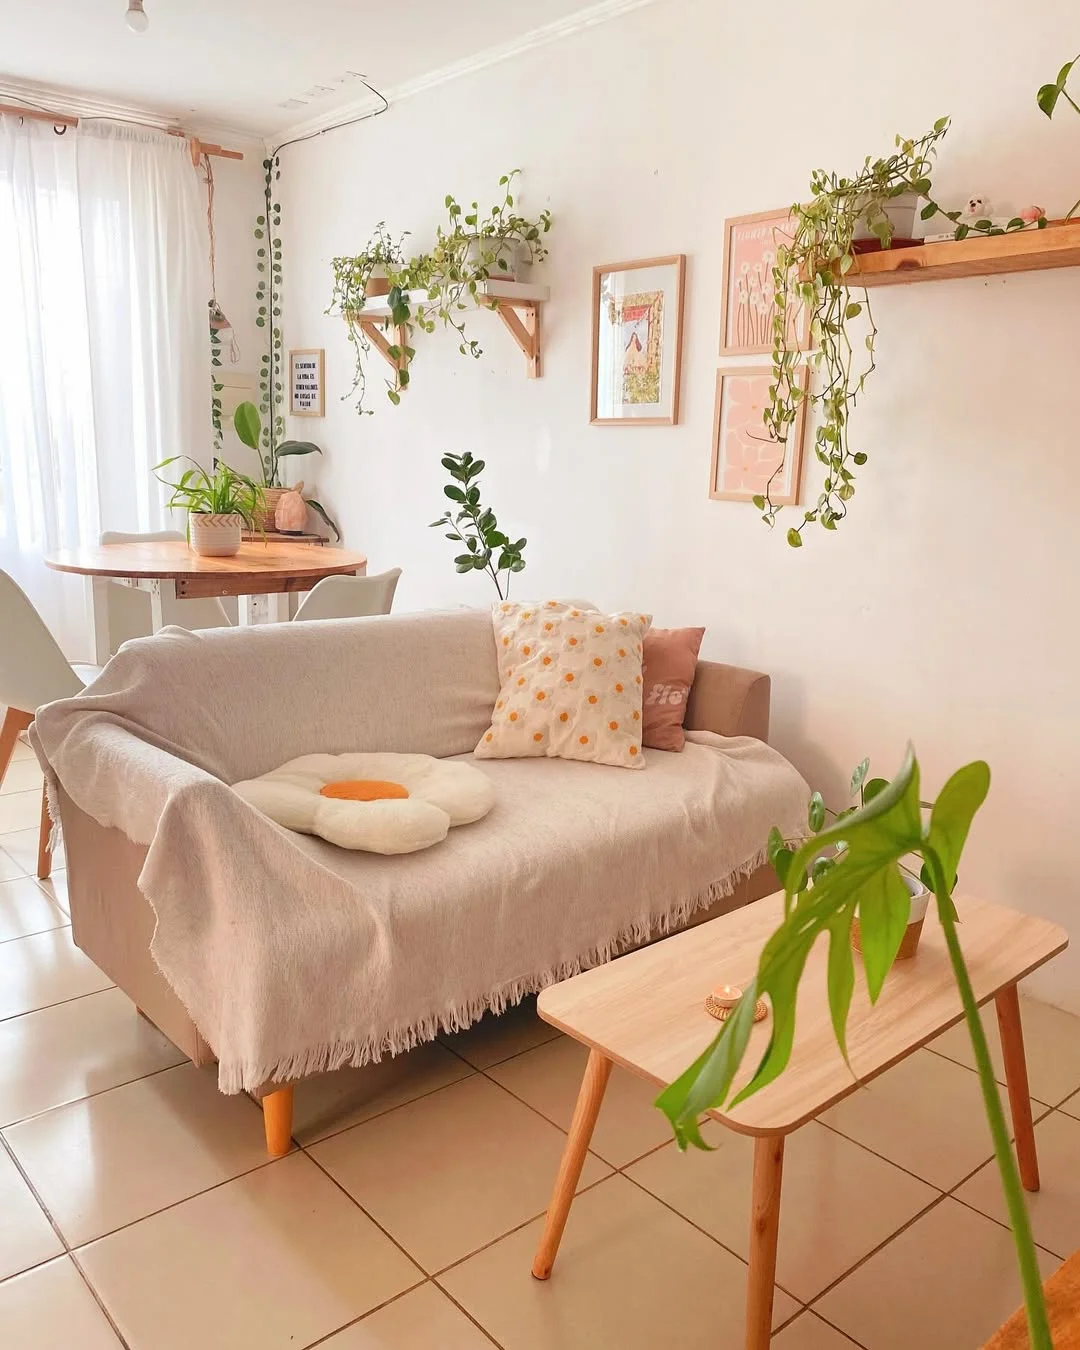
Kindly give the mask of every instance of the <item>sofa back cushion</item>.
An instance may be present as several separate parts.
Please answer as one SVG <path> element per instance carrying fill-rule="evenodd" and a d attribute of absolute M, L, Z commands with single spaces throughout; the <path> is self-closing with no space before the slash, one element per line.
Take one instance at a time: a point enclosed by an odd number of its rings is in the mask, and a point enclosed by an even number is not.
<path fill-rule="evenodd" d="M 227 782 L 254 777 L 302 754 L 383 751 L 424 753 L 442 757 L 470 752 L 487 726 L 500 685 L 491 621 L 487 610 L 464 610 L 195 631 L 173 628 L 126 644 L 80 701 L 91 711 L 113 712 L 136 730 Z"/>

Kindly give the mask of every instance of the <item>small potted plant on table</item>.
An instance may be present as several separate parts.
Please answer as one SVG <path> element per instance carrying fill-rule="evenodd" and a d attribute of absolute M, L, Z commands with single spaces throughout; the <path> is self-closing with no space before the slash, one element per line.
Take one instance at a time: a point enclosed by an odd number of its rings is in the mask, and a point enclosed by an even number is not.
<path fill-rule="evenodd" d="M 211 473 L 193 459 L 176 483 L 170 481 L 157 473 L 186 456 L 173 456 L 154 467 L 159 480 L 171 488 L 172 494 L 166 505 L 171 509 L 180 508 L 188 511 L 188 534 L 190 547 L 199 556 L 218 557 L 234 556 L 240 549 L 243 527 L 255 528 L 257 514 L 264 505 L 263 489 L 249 477 L 239 473 L 222 461 L 217 461 Z"/>

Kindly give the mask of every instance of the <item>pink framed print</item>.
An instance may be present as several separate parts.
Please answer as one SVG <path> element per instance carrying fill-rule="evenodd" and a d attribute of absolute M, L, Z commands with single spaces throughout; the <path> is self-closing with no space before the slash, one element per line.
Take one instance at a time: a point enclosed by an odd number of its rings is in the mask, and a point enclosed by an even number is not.
<path fill-rule="evenodd" d="M 805 399 L 800 402 L 800 410 L 784 447 L 770 437 L 763 420 L 772 374 L 770 367 L 742 366 L 717 372 L 710 485 L 710 497 L 715 500 L 749 501 L 768 492 L 773 503 L 785 505 L 795 505 L 799 500 L 803 435 L 805 420 Z M 807 388 L 808 369 L 801 366 L 801 388 Z"/>
<path fill-rule="evenodd" d="M 725 222 L 723 288 L 720 343 L 720 355 L 766 354 L 772 352 L 775 305 L 774 270 L 777 247 L 791 236 L 792 222 L 790 209 L 784 209 L 731 218 Z M 804 306 L 793 301 L 789 305 L 789 344 L 801 350 L 807 347 L 807 314 Z"/>

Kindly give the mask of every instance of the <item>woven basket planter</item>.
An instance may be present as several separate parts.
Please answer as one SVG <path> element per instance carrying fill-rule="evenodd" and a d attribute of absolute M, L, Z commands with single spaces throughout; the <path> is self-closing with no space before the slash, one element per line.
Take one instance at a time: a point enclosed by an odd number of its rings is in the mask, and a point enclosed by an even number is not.
<path fill-rule="evenodd" d="M 238 514 L 217 514 L 190 512 L 189 517 L 189 541 L 192 549 L 198 556 L 213 557 L 228 557 L 238 553 L 242 540 L 243 517 Z"/>

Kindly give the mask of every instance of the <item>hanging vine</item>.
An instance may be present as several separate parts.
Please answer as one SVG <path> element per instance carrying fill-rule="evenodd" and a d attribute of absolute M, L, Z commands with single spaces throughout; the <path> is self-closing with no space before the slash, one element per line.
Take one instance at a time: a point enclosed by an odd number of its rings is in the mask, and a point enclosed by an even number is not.
<path fill-rule="evenodd" d="M 279 159 L 276 154 L 263 161 L 264 176 L 263 211 L 257 216 L 254 231 L 259 279 L 256 292 L 256 325 L 261 329 L 269 329 L 268 340 L 261 359 L 259 382 L 259 408 L 264 420 L 260 441 L 260 450 L 264 482 L 267 487 L 281 487 L 278 450 L 285 436 L 285 420 L 283 412 L 283 346 L 281 326 L 282 253 L 280 233 L 281 207 L 276 195 L 276 184 L 280 177 Z"/>

